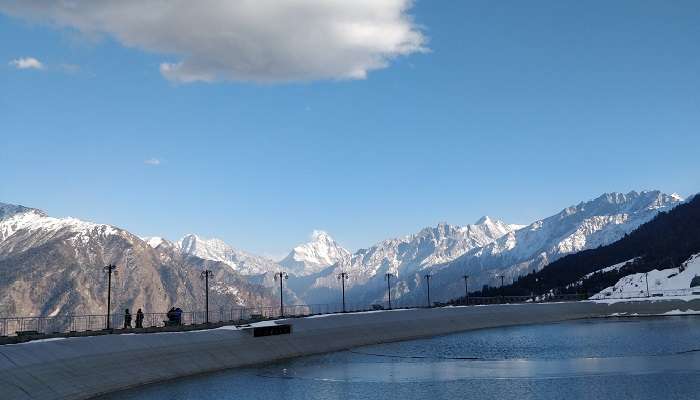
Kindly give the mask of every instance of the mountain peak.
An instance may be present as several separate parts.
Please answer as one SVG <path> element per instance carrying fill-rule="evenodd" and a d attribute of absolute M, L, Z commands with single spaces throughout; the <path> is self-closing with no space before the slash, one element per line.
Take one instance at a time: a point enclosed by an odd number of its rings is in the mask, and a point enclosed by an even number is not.
<path fill-rule="evenodd" d="M 495 232 L 502 231 L 501 235 L 511 231 L 515 231 L 522 228 L 527 225 L 515 224 L 508 224 L 502 220 L 493 218 L 487 215 L 485 215 L 477 220 L 472 226 L 475 227 L 484 228 L 492 230 Z M 469 226 L 465 227 L 468 228 Z"/>
<path fill-rule="evenodd" d="M 613 192 L 605 193 L 590 201 L 582 202 L 577 205 L 566 208 L 559 215 L 560 218 L 566 218 L 573 215 L 607 215 L 624 214 L 631 215 L 645 212 L 651 210 L 658 210 L 671 208 L 679 204 L 683 201 L 681 196 L 674 194 L 670 195 L 657 190 L 651 191 L 631 191 L 627 193 Z"/>
<path fill-rule="evenodd" d="M 141 239 L 148 244 L 151 248 L 156 248 L 162 244 L 167 243 L 169 242 L 165 239 L 161 237 L 155 236 L 152 237 L 142 237 Z"/>
<path fill-rule="evenodd" d="M 326 231 L 320 230 L 313 230 L 312 234 L 311 235 L 311 241 L 314 242 L 328 240 L 333 241 L 333 239 Z"/>
<path fill-rule="evenodd" d="M 182 254 L 186 254 L 208 260 L 223 262 L 231 267 L 236 271 L 244 275 L 256 275 L 272 271 L 279 270 L 278 265 L 271 260 L 235 249 L 222 240 L 217 238 L 206 239 L 195 234 L 187 234 L 175 244 Z"/>
<path fill-rule="evenodd" d="M 9 218 L 15 215 L 30 212 L 37 214 L 40 216 L 45 217 L 48 215 L 41 210 L 40 210 L 19 205 L 4 203 L 0 202 L 0 220 L 4 219 Z"/>
<path fill-rule="evenodd" d="M 209 239 L 201 237 L 195 234 L 186 234 L 177 244 L 182 253 L 197 256 L 201 258 L 219 261 L 225 261 L 226 255 L 230 253 L 235 253 L 236 251 L 230 246 L 222 240 L 217 238 L 211 238 Z"/>
<path fill-rule="evenodd" d="M 683 201 L 683 197 L 676 193 L 668 194 L 658 190 L 647 190 L 637 191 L 633 190 L 627 193 L 617 192 L 610 192 L 604 193 L 596 199 L 581 204 L 583 204 L 602 201 L 613 204 L 622 204 L 640 200 L 647 201 L 654 201 L 658 199 L 663 202 L 678 202 Z"/>
<path fill-rule="evenodd" d="M 646 191 L 638 192 L 634 190 L 627 193 L 617 192 L 606 192 L 602 194 L 598 197 L 592 200 L 583 202 L 581 204 L 599 203 L 616 204 L 620 204 L 628 202 L 639 198 L 643 196 L 648 193 L 656 194 L 661 192 L 644 192 Z"/>
<path fill-rule="evenodd" d="M 480 225 L 484 224 L 489 223 L 491 222 L 491 218 L 487 215 L 484 215 L 475 222 L 474 225 Z"/>
<path fill-rule="evenodd" d="M 314 230 L 311 235 L 311 241 L 297 246 L 282 260 L 278 263 L 296 275 L 307 275 L 315 273 L 349 256 L 350 252 L 341 246 L 326 232 L 322 230 Z"/>

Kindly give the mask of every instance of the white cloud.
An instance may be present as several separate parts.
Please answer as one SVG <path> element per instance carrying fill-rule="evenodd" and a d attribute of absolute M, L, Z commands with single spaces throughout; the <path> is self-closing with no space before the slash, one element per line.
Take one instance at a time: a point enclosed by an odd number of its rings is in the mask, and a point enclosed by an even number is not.
<path fill-rule="evenodd" d="M 157 166 L 161 164 L 161 162 L 159 159 L 155 158 L 151 158 L 144 161 L 144 164 L 150 165 Z"/>
<path fill-rule="evenodd" d="M 92 0 L 54 1 L 38 0 L 11 0 L 0 4 L 0 11 L 18 17 L 46 22 L 76 29 L 87 35 L 105 34 L 128 46 L 166 55 L 159 69 L 163 76 L 173 81 L 182 82 L 226 80 L 268 82 L 307 81 L 322 79 L 364 79 L 370 71 L 387 67 L 392 58 L 425 51 L 426 38 L 408 14 L 413 0 L 149 0 L 96 1 Z"/>
<path fill-rule="evenodd" d="M 44 69 L 45 67 L 39 60 L 33 57 L 27 57 L 15 59 L 10 61 L 8 64 L 18 69 Z"/>

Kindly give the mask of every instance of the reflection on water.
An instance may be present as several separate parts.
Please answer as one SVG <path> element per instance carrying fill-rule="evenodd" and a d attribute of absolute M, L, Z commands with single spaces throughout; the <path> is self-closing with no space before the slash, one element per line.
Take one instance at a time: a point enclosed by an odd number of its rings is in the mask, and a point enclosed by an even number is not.
<path fill-rule="evenodd" d="M 262 370 L 255 375 L 265 378 L 307 379 L 334 382 L 378 382 L 389 383 L 441 381 L 448 381 L 466 379 L 515 379 L 530 378 L 547 379 L 588 376 L 675 373 L 700 373 L 700 353 L 693 352 L 666 356 L 617 357 L 609 358 L 585 358 L 554 360 L 522 360 L 474 361 L 392 362 L 332 364 L 320 364 L 296 367 L 289 366 L 281 367 L 277 366 Z"/>
<path fill-rule="evenodd" d="M 482 398 L 506 399 L 613 398 L 696 398 L 700 383 L 700 333 L 700 317 L 673 317 L 668 318 L 579 321 L 555 324 L 482 330 L 420 340 L 372 346 L 324 355 L 307 357 L 257 368 L 234 370 L 147 387 L 113 395 L 108 399 L 269 399 L 398 399 L 405 400 L 429 398 L 441 399 Z"/>

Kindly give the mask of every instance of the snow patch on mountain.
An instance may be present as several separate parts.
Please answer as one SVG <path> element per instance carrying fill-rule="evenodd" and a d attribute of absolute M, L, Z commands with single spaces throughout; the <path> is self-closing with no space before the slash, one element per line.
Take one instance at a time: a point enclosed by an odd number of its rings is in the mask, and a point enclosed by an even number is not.
<path fill-rule="evenodd" d="M 155 236 L 153 237 L 142 237 L 141 239 L 154 249 L 163 244 L 165 244 L 170 243 L 165 239 L 161 237 Z"/>
<path fill-rule="evenodd" d="M 296 247 L 283 259 L 278 263 L 292 273 L 299 276 L 304 276 L 316 273 L 350 256 L 350 252 L 341 246 L 327 233 L 321 230 L 314 230 L 311 236 L 311 241 Z"/>
<path fill-rule="evenodd" d="M 591 277 L 595 274 L 600 273 L 604 273 L 612 271 L 615 271 L 620 269 L 629 263 L 630 263 L 636 260 L 638 258 L 634 258 L 629 260 L 606 267 L 587 274 L 583 276 L 582 280 L 585 280 Z"/>
<path fill-rule="evenodd" d="M 592 273 L 589 273 L 585 275 L 583 279 L 585 279 L 590 278 L 593 274 L 598 273 L 604 273 L 612 271 L 615 271 L 620 269 L 626 265 L 638 259 L 638 257 L 619 263 L 615 264 L 611 266 L 603 268 Z"/>
<path fill-rule="evenodd" d="M 700 292 L 700 254 L 696 254 L 677 268 L 655 269 L 646 273 L 637 273 L 626 276 L 622 278 L 614 285 L 603 290 L 591 298 L 593 299 L 619 298 L 634 297 L 644 297 L 662 294 L 665 296 L 679 296 L 690 295 L 693 291 Z"/>
<path fill-rule="evenodd" d="M 600 274 L 612 271 L 618 270 L 630 263 L 638 259 L 638 256 L 629 260 L 605 267 L 589 273 L 580 278 L 579 280 L 566 286 L 567 289 L 580 286 L 587 280 L 594 276 L 596 274 Z"/>

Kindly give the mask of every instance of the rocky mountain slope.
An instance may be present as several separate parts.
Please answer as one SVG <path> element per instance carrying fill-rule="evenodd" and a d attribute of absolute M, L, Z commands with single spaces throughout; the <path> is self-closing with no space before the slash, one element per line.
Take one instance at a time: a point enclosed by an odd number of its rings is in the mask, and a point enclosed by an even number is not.
<path fill-rule="evenodd" d="M 0 315 L 105 314 L 107 281 L 103 269 L 103 265 L 114 264 L 119 268 L 113 282 L 113 312 L 127 308 L 142 308 L 148 312 L 163 312 L 175 305 L 191 310 L 203 308 L 204 286 L 199 274 L 205 268 L 210 268 L 216 273 L 212 282 L 224 289 L 213 292 L 210 300 L 213 307 L 252 304 L 272 304 L 274 296 L 270 290 L 250 283 L 225 264 L 206 260 L 181 253 L 165 241 L 155 248 L 129 232 L 110 225 L 91 223 L 72 218 L 51 218 L 40 210 L 0 203 Z"/>

